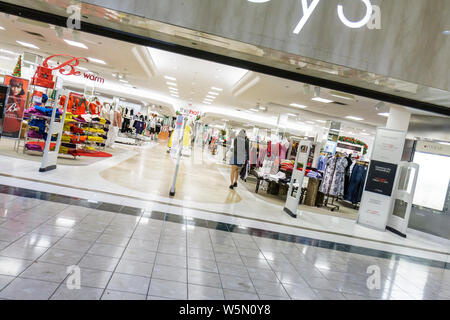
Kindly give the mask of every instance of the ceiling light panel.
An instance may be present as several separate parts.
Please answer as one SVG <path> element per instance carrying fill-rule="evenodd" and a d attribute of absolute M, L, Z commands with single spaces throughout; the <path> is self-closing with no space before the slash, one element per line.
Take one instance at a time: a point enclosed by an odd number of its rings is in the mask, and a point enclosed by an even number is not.
<path fill-rule="evenodd" d="M 326 99 L 319 97 L 315 97 L 311 99 L 314 101 L 325 103 L 331 103 L 334 101 Z"/>
<path fill-rule="evenodd" d="M 87 59 L 90 61 L 88 62 L 93 62 L 95 63 L 102 64 L 106 65 L 107 63 L 104 61 L 103 60 L 89 57 Z"/>
<path fill-rule="evenodd" d="M 346 116 L 347 119 L 358 121 L 362 121 L 365 119 L 357 117 L 353 116 Z"/>
<path fill-rule="evenodd" d="M 178 80 L 174 77 L 168 76 L 164 76 L 164 78 L 167 80 L 174 81 Z"/>
<path fill-rule="evenodd" d="M 216 91 L 220 91 L 220 92 L 224 90 L 222 88 L 212 87 L 211 88 L 211 89 Z"/>
<path fill-rule="evenodd" d="M 88 49 L 88 47 L 84 44 L 83 43 L 70 40 L 64 39 L 65 42 L 70 45 L 73 46 L 81 48 Z"/>
<path fill-rule="evenodd" d="M 290 106 L 297 108 L 303 109 L 307 108 L 307 106 L 294 103 L 291 103 Z"/>
<path fill-rule="evenodd" d="M 178 83 L 172 82 L 167 82 L 165 83 L 169 86 L 175 86 L 176 88 L 177 84 Z"/>
<path fill-rule="evenodd" d="M 35 49 L 40 50 L 38 49 L 40 48 L 35 45 L 30 43 L 19 41 L 15 41 L 19 44 L 26 47 Z"/>
<path fill-rule="evenodd" d="M 207 93 L 210 95 L 219 95 L 219 93 L 211 91 Z"/>

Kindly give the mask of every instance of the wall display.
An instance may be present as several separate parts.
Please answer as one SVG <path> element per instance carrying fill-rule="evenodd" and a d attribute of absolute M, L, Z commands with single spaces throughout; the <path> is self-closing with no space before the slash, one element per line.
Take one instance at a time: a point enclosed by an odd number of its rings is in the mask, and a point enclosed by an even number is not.
<path fill-rule="evenodd" d="M 4 113 L 2 136 L 14 139 L 18 139 L 20 133 L 27 97 L 28 88 L 29 84 L 29 80 L 21 78 L 14 77 L 6 75 L 4 80 L 4 84 L 10 87 L 10 90 L 8 99 Z"/>
<path fill-rule="evenodd" d="M 3 123 L 4 114 L 5 106 L 6 106 L 9 93 L 9 87 L 4 85 L 0 85 L 0 137 L 2 133 Z"/>

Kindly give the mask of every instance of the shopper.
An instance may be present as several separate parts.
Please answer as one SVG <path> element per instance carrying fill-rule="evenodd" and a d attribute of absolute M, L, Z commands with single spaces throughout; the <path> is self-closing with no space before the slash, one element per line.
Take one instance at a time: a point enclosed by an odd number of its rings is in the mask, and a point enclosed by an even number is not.
<path fill-rule="evenodd" d="M 230 176 L 231 184 L 229 187 L 231 189 L 237 187 L 237 182 L 239 174 L 240 169 L 245 163 L 248 158 L 249 154 L 249 143 L 246 134 L 245 130 L 242 129 L 234 140 L 233 143 L 233 151 L 230 162 L 231 166 L 231 172 Z"/>

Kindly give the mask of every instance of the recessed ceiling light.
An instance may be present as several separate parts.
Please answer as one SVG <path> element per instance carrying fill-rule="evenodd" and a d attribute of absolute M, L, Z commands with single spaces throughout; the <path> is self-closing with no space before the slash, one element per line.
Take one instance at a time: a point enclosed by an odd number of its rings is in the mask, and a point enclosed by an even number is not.
<path fill-rule="evenodd" d="M 205 102 L 205 101 L 202 103 L 209 105 L 211 105 L 211 102 Z"/>
<path fill-rule="evenodd" d="M 286 115 L 293 117 L 297 117 L 297 115 L 295 114 L 289 113 Z"/>
<path fill-rule="evenodd" d="M 37 47 L 37 46 L 33 44 L 20 41 L 15 41 L 19 44 L 23 46 L 35 49 L 39 49 L 39 47 Z"/>
<path fill-rule="evenodd" d="M 119 81 L 124 83 L 128 83 L 128 81 L 126 80 L 120 79 Z"/>
<path fill-rule="evenodd" d="M 219 93 L 211 91 L 207 93 L 210 95 L 219 95 Z"/>
<path fill-rule="evenodd" d="M 175 86 L 176 88 L 177 84 L 178 83 L 172 82 L 167 82 L 165 83 L 169 86 Z"/>
<path fill-rule="evenodd" d="M 303 109 L 307 108 L 307 106 L 294 103 L 291 103 L 290 106 Z"/>
<path fill-rule="evenodd" d="M 211 88 L 212 90 L 219 91 L 223 91 L 223 89 L 222 88 L 212 87 Z"/>
<path fill-rule="evenodd" d="M 317 124 L 313 121 L 306 121 L 307 124 Z"/>
<path fill-rule="evenodd" d="M 450 35 L 450 30 L 444 30 L 442 33 L 445 35 Z"/>
<path fill-rule="evenodd" d="M 169 90 L 176 91 L 178 92 L 178 89 L 173 87 L 169 87 Z"/>
<path fill-rule="evenodd" d="M 450 142 L 446 142 L 440 141 L 442 142 L 438 142 L 439 144 L 446 145 L 450 145 Z"/>
<path fill-rule="evenodd" d="M 0 30 L 5 30 L 5 28 L 1 26 L 0 25 Z"/>
<path fill-rule="evenodd" d="M 361 134 L 366 136 L 370 136 L 370 134 L 365 132 L 362 132 Z"/>
<path fill-rule="evenodd" d="M 388 117 L 390 116 L 390 113 L 386 112 L 387 113 L 378 113 L 379 116 Z"/>
<path fill-rule="evenodd" d="M 215 99 L 217 97 L 215 96 L 207 95 L 206 97 L 211 99 Z"/>
<path fill-rule="evenodd" d="M 19 54 L 8 50 L 2 49 L 0 49 L 0 52 L 9 54 L 13 55 L 17 55 Z"/>
<path fill-rule="evenodd" d="M 168 80 L 174 81 L 178 80 L 174 77 L 166 76 L 163 77 Z"/>
<path fill-rule="evenodd" d="M 213 102 L 213 100 L 211 99 L 204 99 L 204 101 Z"/>
<path fill-rule="evenodd" d="M 321 123 L 326 123 L 326 121 L 324 120 L 316 120 L 316 122 Z"/>
<path fill-rule="evenodd" d="M 65 42 L 70 45 L 73 46 L 81 48 L 88 49 L 88 47 L 84 44 L 83 43 L 70 40 L 64 39 Z"/>
<path fill-rule="evenodd" d="M 127 83 L 122 85 L 124 86 L 132 88 L 134 87 L 130 84 Z"/>
<path fill-rule="evenodd" d="M 334 101 L 318 97 L 315 97 L 311 99 L 314 101 L 326 103 L 331 103 Z"/>
<path fill-rule="evenodd" d="M 260 111 L 257 109 L 252 108 L 253 109 L 249 109 L 251 110 L 249 111 L 258 112 Z"/>
<path fill-rule="evenodd" d="M 353 116 L 346 116 L 347 119 L 358 121 L 362 121 L 365 119 L 357 117 Z"/>
<path fill-rule="evenodd" d="M 88 60 L 91 62 L 93 62 L 106 65 L 106 62 L 102 60 L 94 58 L 88 57 Z"/>

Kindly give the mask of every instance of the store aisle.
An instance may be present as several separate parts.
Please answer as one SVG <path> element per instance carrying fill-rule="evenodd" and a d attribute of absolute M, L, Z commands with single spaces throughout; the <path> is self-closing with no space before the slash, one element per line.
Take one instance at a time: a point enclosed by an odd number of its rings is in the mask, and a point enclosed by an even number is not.
<path fill-rule="evenodd" d="M 444 264 L 375 251 L 359 250 L 355 247 L 300 237 L 285 235 L 259 229 L 241 228 L 235 225 L 208 220 L 184 217 L 153 210 L 145 211 L 119 205 L 92 202 L 48 193 L 28 192 L 22 189 L 2 186 L 0 190 L 1 205 L 0 212 L 0 299 L 150 299 L 248 299 L 342 299 L 450 299 L 450 270 L 444 268 Z M 369 290 L 366 284 L 367 266 L 378 265 L 381 271 L 381 286 L 379 290 Z M 68 275 L 67 266 L 80 266 L 82 288 L 73 290 L 67 288 Z"/>

